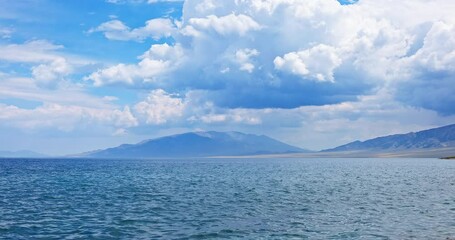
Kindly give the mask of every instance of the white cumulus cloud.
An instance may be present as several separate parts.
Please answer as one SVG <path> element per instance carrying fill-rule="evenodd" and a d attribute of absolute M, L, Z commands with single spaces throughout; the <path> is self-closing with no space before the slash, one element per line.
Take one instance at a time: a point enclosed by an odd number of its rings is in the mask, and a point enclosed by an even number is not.
<path fill-rule="evenodd" d="M 88 33 L 99 32 L 103 32 L 106 38 L 112 40 L 128 41 L 131 40 L 138 41 L 142 41 L 148 38 L 151 38 L 155 40 L 158 40 L 162 38 L 171 36 L 175 30 L 175 26 L 171 19 L 165 18 L 155 18 L 147 21 L 143 27 L 136 28 L 132 29 L 126 25 L 121 21 L 116 19 L 105 22 L 95 28 L 90 29 Z"/>
<path fill-rule="evenodd" d="M 148 82 L 158 81 L 160 76 L 176 67 L 183 55 L 183 50 L 180 45 L 171 46 L 166 43 L 162 44 L 155 44 L 139 58 L 143 59 L 137 64 L 118 64 L 98 71 L 93 73 L 84 79 L 93 81 L 96 86 L 100 86 L 108 84 L 121 83 L 132 85 L 137 83 L 142 84 Z"/>
<path fill-rule="evenodd" d="M 204 31 L 211 30 L 221 35 L 231 35 L 233 34 L 242 36 L 249 32 L 249 31 L 258 30 L 262 27 L 253 19 L 249 16 L 242 14 L 237 15 L 235 14 L 230 14 L 228 15 L 219 17 L 215 15 L 210 15 L 204 18 L 193 18 L 189 19 L 189 24 L 188 28 L 194 29 L 197 31 Z"/>
<path fill-rule="evenodd" d="M 33 77 L 37 80 L 38 84 L 47 85 L 51 84 L 68 75 L 73 71 L 72 66 L 63 58 L 58 58 L 47 64 L 41 64 L 37 66 L 32 67 L 32 73 Z"/>
<path fill-rule="evenodd" d="M 246 48 L 248 49 L 241 49 L 235 52 L 235 60 L 240 66 L 240 70 L 245 71 L 250 73 L 255 69 L 255 65 L 251 62 L 251 58 L 259 55 L 260 53 L 255 49 L 250 49 Z"/>
<path fill-rule="evenodd" d="M 301 76 L 303 78 L 307 78 L 319 81 L 334 81 L 333 71 L 342 64 L 342 59 L 339 57 L 335 48 L 325 45 L 319 45 L 303 51 L 287 53 L 282 57 L 278 57 L 274 59 L 275 68 L 293 74 Z"/>
<path fill-rule="evenodd" d="M 150 92 L 150 93 L 144 101 L 140 102 L 135 105 L 135 110 L 141 117 L 145 118 L 145 122 L 148 124 L 152 124 L 157 125 L 166 123 L 182 116 L 185 109 L 185 104 L 181 98 L 172 95 L 167 93 L 163 89 L 158 89 Z"/>

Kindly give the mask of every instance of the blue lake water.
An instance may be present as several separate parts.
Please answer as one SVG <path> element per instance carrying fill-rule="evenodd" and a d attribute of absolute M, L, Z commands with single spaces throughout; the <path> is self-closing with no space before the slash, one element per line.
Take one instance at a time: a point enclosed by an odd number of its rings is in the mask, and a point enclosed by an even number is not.
<path fill-rule="evenodd" d="M 432 159 L 211 159 L 189 160 L 116 160 L 50 159 L 46 160 L 0 159 L 0 239 L 214 239 L 219 238 L 276 239 L 455 239 L 455 162 Z"/>

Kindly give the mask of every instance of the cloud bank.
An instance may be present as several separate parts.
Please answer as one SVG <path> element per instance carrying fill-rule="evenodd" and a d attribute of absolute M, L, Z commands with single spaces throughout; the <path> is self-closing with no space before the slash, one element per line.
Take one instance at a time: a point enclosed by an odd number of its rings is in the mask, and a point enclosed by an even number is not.
<path fill-rule="evenodd" d="M 148 88 L 162 88 L 169 92 L 184 92 L 190 90 L 202 90 L 203 96 L 220 107 L 231 108 L 295 108 L 301 106 L 335 104 L 356 99 L 361 96 L 373 94 L 380 89 L 385 89 L 394 94 L 394 98 L 406 104 L 434 110 L 442 114 L 455 114 L 455 98 L 451 95 L 455 90 L 453 82 L 455 59 L 455 19 L 448 9 L 455 7 L 455 3 L 440 0 L 428 1 L 419 0 L 381 3 L 371 0 L 364 0 L 346 6 L 334 0 L 299 1 L 295 0 L 206 0 L 202 1 L 188 0 L 184 4 L 182 20 L 173 27 L 170 23 L 159 35 L 137 29 L 146 36 L 171 36 L 176 42 L 169 45 L 157 44 L 152 46 L 137 65 L 118 64 L 98 71 L 87 78 L 98 85 L 122 82 Z M 116 29 L 117 39 L 135 40 L 142 34 L 133 34 L 136 30 L 129 30 L 116 19 L 98 26 L 98 31 L 105 31 L 106 37 L 114 40 L 112 29 Z M 152 53 L 159 48 L 167 48 L 169 53 L 165 58 Z M 118 24 L 117 28 L 107 26 L 114 23 Z"/>

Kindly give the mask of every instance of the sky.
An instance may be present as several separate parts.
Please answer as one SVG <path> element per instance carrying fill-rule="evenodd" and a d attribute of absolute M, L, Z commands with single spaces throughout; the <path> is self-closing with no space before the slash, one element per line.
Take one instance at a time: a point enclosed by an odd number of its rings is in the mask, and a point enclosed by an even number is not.
<path fill-rule="evenodd" d="M 312 150 L 326 149 L 350 142 L 384 135 L 421 130 L 455 123 L 455 0 L 358 0 L 132 0 L 0 0 L 0 122 L 0 151 L 31 150 L 52 155 L 72 154 L 189 131 L 235 131 L 267 135 L 293 145 Z"/>

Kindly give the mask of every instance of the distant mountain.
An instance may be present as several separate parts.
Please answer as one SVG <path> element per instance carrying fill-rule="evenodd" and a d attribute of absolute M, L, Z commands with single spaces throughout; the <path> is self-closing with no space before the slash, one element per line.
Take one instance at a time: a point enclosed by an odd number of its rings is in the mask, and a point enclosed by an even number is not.
<path fill-rule="evenodd" d="M 37 158 L 46 157 L 46 155 L 39 153 L 38 153 L 32 151 L 22 150 L 20 151 L 0 151 L 0 158 Z"/>
<path fill-rule="evenodd" d="M 321 151 L 324 152 L 357 151 L 384 152 L 403 151 L 425 149 L 448 148 L 455 148 L 455 125 L 451 125 L 422 131 L 414 133 L 414 132 L 403 134 L 399 134 L 375 138 L 367 141 L 357 141 L 331 149 Z"/>
<path fill-rule="evenodd" d="M 217 132 L 211 131 L 209 132 L 193 132 L 170 136 L 149 140 L 136 144 L 125 144 L 117 147 L 81 154 L 85 157 L 104 158 L 148 158 L 171 157 L 197 157 L 220 156 L 238 156 L 245 155 L 268 154 L 288 153 L 305 152 L 305 150 L 286 144 L 263 135 L 260 136 L 251 134 L 246 134 L 238 132 Z"/>

